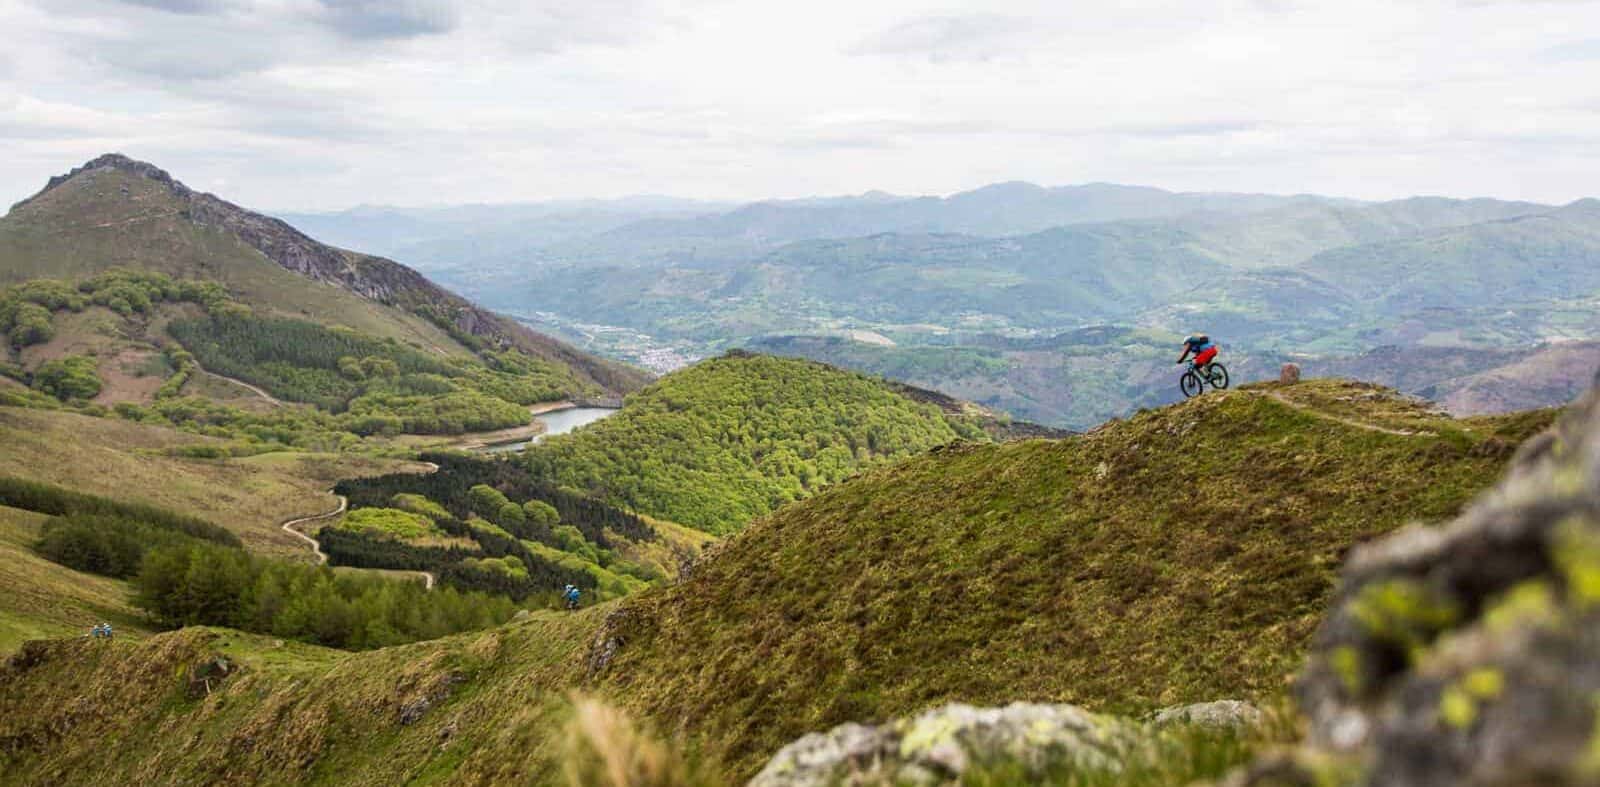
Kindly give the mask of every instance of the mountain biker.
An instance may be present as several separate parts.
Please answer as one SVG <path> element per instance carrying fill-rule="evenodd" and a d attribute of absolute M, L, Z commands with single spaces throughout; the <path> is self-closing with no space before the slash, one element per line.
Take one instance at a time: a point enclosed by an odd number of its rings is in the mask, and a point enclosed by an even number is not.
<path fill-rule="evenodd" d="M 1220 349 L 1205 333 L 1190 335 L 1184 339 L 1184 351 L 1176 363 L 1181 364 L 1193 354 L 1194 366 L 1203 373 L 1205 369 L 1216 357 Z"/>
<path fill-rule="evenodd" d="M 568 609 L 576 609 L 578 608 L 581 595 L 581 591 L 575 586 L 571 584 L 567 584 L 564 589 L 563 594 L 563 598 Z"/>

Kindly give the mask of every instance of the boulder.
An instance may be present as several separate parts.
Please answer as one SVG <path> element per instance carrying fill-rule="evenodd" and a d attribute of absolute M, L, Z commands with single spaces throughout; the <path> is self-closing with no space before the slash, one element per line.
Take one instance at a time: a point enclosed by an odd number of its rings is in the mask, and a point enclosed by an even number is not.
<path fill-rule="evenodd" d="M 1355 550 L 1346 566 L 1330 612 L 1320 629 L 1295 693 L 1310 725 L 1306 746 L 1296 753 L 1277 756 L 1234 778 L 1232 784 L 1499 785 L 1591 785 L 1599 783 L 1600 654 L 1600 393 L 1591 390 L 1551 431 L 1526 443 L 1513 458 L 1505 478 L 1456 520 L 1445 527 L 1414 527 Z"/>
<path fill-rule="evenodd" d="M 1018 703 L 1002 708 L 978 708 L 961 704 L 948 705 L 914 717 L 876 726 L 845 724 L 825 733 L 812 733 L 781 749 L 750 783 L 750 787 L 822 787 L 826 785 L 956 785 L 973 766 L 1002 762 L 1036 776 L 1067 761 L 1085 770 L 1116 771 L 1124 754 L 1143 740 L 1144 727 L 1122 719 L 1093 714 L 1075 706 Z"/>
<path fill-rule="evenodd" d="M 1281 384 L 1290 385 L 1298 383 L 1300 380 L 1301 370 L 1298 364 L 1292 363 L 1286 363 L 1281 366 L 1279 381 Z"/>
<path fill-rule="evenodd" d="M 1265 722 L 1265 715 L 1259 708 L 1247 702 L 1232 699 L 1163 708 L 1153 715 L 1152 722 L 1157 728 L 1180 724 L 1219 729 L 1229 728 L 1243 730 L 1259 727 Z"/>

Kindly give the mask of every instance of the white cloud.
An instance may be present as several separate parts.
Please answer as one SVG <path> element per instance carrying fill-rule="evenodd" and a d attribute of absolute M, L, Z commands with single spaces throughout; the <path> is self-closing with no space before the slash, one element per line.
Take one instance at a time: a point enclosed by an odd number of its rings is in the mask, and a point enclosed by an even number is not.
<path fill-rule="evenodd" d="M 594 0 L 583 2 L 488 0 L 0 0 L 0 28 L 12 33 L 0 58 L 0 179 L 18 199 L 53 175 L 112 147 L 153 160 L 202 189 L 224 181 L 236 199 L 264 207 L 326 207 L 363 202 L 495 201 L 650 193 L 739 198 L 867 191 L 947 192 L 996 180 L 1139 182 L 1184 189 L 1310 191 L 1382 198 L 1417 193 L 1483 194 L 1560 201 L 1591 193 L 1600 173 L 1600 62 L 1583 30 L 1600 29 L 1600 4 L 1249 0 L 1099 4 L 957 0 L 930 12 L 922 0 L 788 2 L 716 0 Z"/>

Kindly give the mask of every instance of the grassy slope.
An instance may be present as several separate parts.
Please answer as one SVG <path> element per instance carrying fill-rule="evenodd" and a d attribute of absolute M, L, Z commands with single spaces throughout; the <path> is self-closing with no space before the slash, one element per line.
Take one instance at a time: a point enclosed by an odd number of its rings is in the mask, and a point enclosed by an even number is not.
<path fill-rule="evenodd" d="M 1291 668 L 1321 608 L 1336 561 L 1349 545 L 1413 519 L 1446 517 L 1497 474 L 1511 443 L 1551 420 L 1548 412 L 1458 424 L 1388 399 L 1368 399 L 1369 388 L 1317 382 L 1277 392 L 1310 408 L 1337 407 L 1394 428 L 1428 427 L 1434 435 L 1406 437 L 1370 431 L 1298 410 L 1258 391 L 1235 392 L 1136 417 L 1082 438 L 948 449 L 874 472 L 779 512 L 738 536 L 683 584 L 570 616 L 540 614 L 490 632 L 359 654 L 334 654 L 230 633 L 192 630 L 90 651 L 69 642 L 50 645 L 0 671 L 0 737 L 19 760 L 0 760 L 0 783 L 45 784 L 66 777 L 107 785 L 133 781 L 552 784 L 565 693 L 581 683 L 730 758 L 730 772 L 744 773 L 793 736 L 849 719 L 884 718 L 943 700 L 1071 699 L 1101 709 L 1137 709 L 1172 701 L 1273 693 Z M 248 667 L 209 698 L 186 700 L 180 670 L 218 651 Z M 591 647 L 603 634 L 625 639 L 609 670 L 589 682 Z M 425 695 L 435 699 L 414 723 L 402 724 L 400 708 Z"/>
<path fill-rule="evenodd" d="M 0 284 L 43 278 L 76 278 L 119 266 L 156 270 L 180 277 L 215 280 L 225 285 L 239 300 L 275 313 L 330 324 L 341 324 L 381 338 L 388 337 L 441 352 L 464 353 L 464 349 L 440 329 L 418 317 L 373 302 L 333 286 L 314 282 L 283 268 L 230 234 L 197 226 L 177 213 L 180 204 L 163 184 L 116 169 L 101 169 L 75 177 L 0 219 Z"/>
<path fill-rule="evenodd" d="M 70 637 L 83 634 L 90 627 L 102 621 L 111 621 L 119 632 L 142 631 L 144 627 L 136 612 L 127 603 L 128 586 L 124 582 L 74 571 L 50 562 L 32 552 L 30 546 L 36 540 L 45 517 L 34 513 L 0 506 L 0 581 L 0 657 L 14 652 L 24 640 L 48 637 Z"/>
<path fill-rule="evenodd" d="M 1549 412 L 1471 423 L 1473 431 L 1357 385 L 1316 382 L 1283 394 L 1398 429 L 1429 428 L 1433 435 L 1400 436 L 1362 429 L 1293 408 L 1260 389 L 1207 396 L 1188 404 L 1146 413 L 1082 438 L 967 447 L 926 455 L 832 488 L 750 527 L 682 586 L 629 603 L 615 630 L 627 643 L 608 675 L 618 694 L 646 715 L 687 729 L 745 773 L 788 739 L 849 720 L 900 715 L 950 699 L 990 704 L 1022 699 L 1078 702 L 1096 709 L 1136 711 L 1173 703 L 1273 694 L 1296 665 L 1323 608 L 1344 550 L 1414 519 L 1435 520 L 1451 515 L 1495 477 L 1515 442 L 1552 418 Z"/>
<path fill-rule="evenodd" d="M 554 437 L 526 451 L 523 458 L 538 474 L 562 484 L 601 493 L 644 513 L 716 533 L 729 532 L 787 502 L 804 497 L 851 472 L 959 439 L 959 425 L 934 406 L 913 401 L 882 381 L 808 361 L 738 353 L 706 361 L 670 375 L 629 398 L 622 412 L 567 435 Z M 973 427 L 966 433 L 982 437 Z"/>
<path fill-rule="evenodd" d="M 227 460 L 188 459 L 164 455 L 164 451 L 177 446 L 219 441 L 178 431 L 107 418 L 96 418 L 65 412 L 0 408 L 0 474 L 59 484 L 81 491 L 154 504 L 207 518 L 236 532 L 250 549 L 272 555 L 305 555 L 306 545 L 278 529 L 283 519 L 332 510 L 338 501 L 327 491 L 339 478 L 399 471 L 414 464 L 344 455 L 270 454 Z"/>

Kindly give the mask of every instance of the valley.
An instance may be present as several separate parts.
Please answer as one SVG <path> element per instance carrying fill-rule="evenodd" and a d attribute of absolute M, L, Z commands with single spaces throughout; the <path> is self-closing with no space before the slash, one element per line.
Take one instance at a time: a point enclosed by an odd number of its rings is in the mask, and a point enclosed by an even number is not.
<path fill-rule="evenodd" d="M 794 354 L 933 388 L 1048 425 L 1081 430 L 1145 406 L 1176 402 L 1176 388 L 1146 360 L 1175 353 L 1179 337 L 1199 329 L 1219 338 L 1236 358 L 1269 369 L 1291 359 L 1319 376 L 1364 366 L 1367 353 L 1411 352 L 1410 393 L 1424 395 L 1459 384 L 1437 349 L 1481 357 L 1519 356 L 1595 337 L 1593 260 L 1600 259 L 1600 215 L 1591 199 L 1562 206 L 1484 199 L 1418 198 L 1373 203 L 1322 197 L 1184 193 L 1102 184 L 1051 188 L 1009 182 L 940 198 L 883 195 L 759 203 L 692 216 L 643 216 L 590 234 L 580 223 L 483 254 L 469 250 L 476 226 L 439 227 L 402 208 L 388 211 L 386 224 L 400 234 L 431 233 L 458 251 L 445 258 L 410 247 L 392 248 L 462 291 L 594 351 L 664 372 L 735 347 Z M 1547 406 L 1569 401 L 1580 389 L 1567 378 L 1526 378 L 1537 366 L 1500 377 L 1527 382 L 1527 393 L 1509 399 Z M 325 213 L 315 219 L 332 237 L 359 237 L 360 218 Z M 1516 408 L 1484 397 L 1461 395 L 1445 402 L 1465 415 Z M 1076 351 L 1093 352 L 1104 360 L 1087 369 L 1057 362 Z M 1114 350 L 1080 340 L 1099 332 L 1119 332 L 1124 342 Z M 585 292 L 576 303 L 561 294 Z"/>
<path fill-rule="evenodd" d="M 0 402 L 0 784 L 606 784 L 615 787 L 831 783 L 796 773 L 930 767 L 959 739 L 969 783 L 1178 784 L 1246 776 L 1279 751 L 1358 772 L 1366 755 L 1320 754 L 1301 724 L 1325 724 L 1322 704 L 1403 681 L 1491 601 L 1432 602 L 1504 583 L 1501 574 L 1414 586 L 1399 579 L 1351 599 L 1361 566 L 1410 539 L 1440 539 L 1521 498 L 1490 490 L 1510 467 L 1513 486 L 1583 453 L 1586 410 L 1549 407 L 1585 396 L 1600 356 L 1583 316 L 1583 209 L 1477 201 L 1366 203 L 1112 188 L 1041 190 L 1015 185 L 934 201 L 889 198 L 740 208 L 675 203 L 578 223 L 656 261 L 618 273 L 600 263 L 540 268 L 543 286 L 594 293 L 581 319 L 553 310 L 489 312 L 396 262 L 320 243 L 289 225 L 191 190 L 154 166 L 111 155 L 68 173 L 0 221 L 0 327 L 7 339 Z M 1398 260 L 1428 236 L 1451 248 L 1498 232 L 1523 253 L 1560 223 L 1565 251 L 1539 271 L 1566 284 L 1482 278 L 1527 300 L 1506 315 L 1453 289 L 1454 275 L 1400 267 L 1419 289 L 1433 276 L 1461 307 L 1441 314 L 1424 292 L 1384 299 L 1344 282 L 1364 262 L 1335 252 L 1358 241 Z M 1174 364 L 1180 319 L 1236 328 L 1224 347 L 1235 385 L 1180 402 Z M 1553 593 L 1587 568 L 1585 546 L 1504 569 Z M 1067 738 L 1044 759 L 995 741 L 1014 716 Z M 888 736 L 870 762 L 804 748 L 869 734 Z M 594 240 L 565 213 L 539 218 L 570 255 Z M 1442 702 L 1457 717 L 1496 701 L 1481 676 Z M 1211 727 L 1185 716 L 1194 708 L 1248 708 L 1250 721 Z M 518 271 L 455 268 L 510 303 L 524 297 L 495 278 Z M 654 363 L 661 376 L 593 355 L 568 341 Z M 1305 379 L 1272 382 L 1291 360 Z M 650 281 L 643 301 L 618 283 Z"/>

